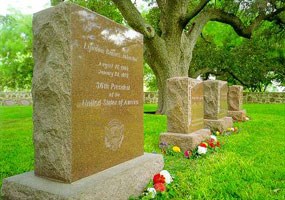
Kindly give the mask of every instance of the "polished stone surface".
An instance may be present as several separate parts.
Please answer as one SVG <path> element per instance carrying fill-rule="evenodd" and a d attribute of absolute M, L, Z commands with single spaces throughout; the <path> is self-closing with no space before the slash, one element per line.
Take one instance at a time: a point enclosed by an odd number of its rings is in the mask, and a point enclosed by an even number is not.
<path fill-rule="evenodd" d="M 141 155 L 143 155 L 143 37 L 136 32 L 82 7 L 69 3 L 64 3 L 35 14 L 33 22 L 35 67 L 33 81 L 34 123 L 35 171 L 36 175 L 65 182 L 71 182 L 98 172 Z"/>

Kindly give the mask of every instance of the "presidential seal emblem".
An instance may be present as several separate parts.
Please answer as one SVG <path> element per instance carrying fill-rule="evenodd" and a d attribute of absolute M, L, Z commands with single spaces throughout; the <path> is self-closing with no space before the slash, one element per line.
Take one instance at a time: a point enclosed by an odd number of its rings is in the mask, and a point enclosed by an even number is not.
<path fill-rule="evenodd" d="M 109 149 L 113 151 L 117 151 L 120 148 L 124 138 L 124 125 L 118 120 L 114 119 L 110 121 L 106 127 L 105 125 L 105 146 Z"/>

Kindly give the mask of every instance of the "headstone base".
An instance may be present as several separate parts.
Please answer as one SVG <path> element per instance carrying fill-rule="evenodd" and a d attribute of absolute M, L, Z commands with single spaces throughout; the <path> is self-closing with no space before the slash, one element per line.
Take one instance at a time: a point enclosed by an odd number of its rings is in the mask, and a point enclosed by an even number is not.
<path fill-rule="evenodd" d="M 175 133 L 169 132 L 160 134 L 160 144 L 161 142 L 165 142 L 168 144 L 179 146 L 180 148 L 183 152 L 187 150 L 193 150 L 203 141 L 209 136 L 211 135 L 211 131 L 208 129 L 201 129 L 194 132 L 185 134 L 186 133 Z"/>
<path fill-rule="evenodd" d="M 233 118 L 233 121 L 237 122 L 238 121 L 246 121 L 246 112 L 245 110 L 242 110 L 238 111 L 228 111 L 228 116 Z"/>
<path fill-rule="evenodd" d="M 69 184 L 57 182 L 35 176 L 33 171 L 11 177 L 4 179 L 2 193 L 4 200 L 17 199 L 46 199 L 69 200 L 80 200 L 85 199 L 92 200 L 98 199 L 102 200 L 119 199 L 127 199 L 132 195 L 139 196 L 148 183 L 152 178 L 154 174 L 160 172 L 164 167 L 162 155 L 156 154 L 144 154 L 144 155 L 128 161 L 98 173 Z"/>
<path fill-rule="evenodd" d="M 222 132 L 226 130 L 228 128 L 232 128 L 233 126 L 233 121 L 232 117 L 225 117 L 217 120 L 205 119 L 204 118 L 205 127 L 209 129 L 213 132 L 214 131 L 218 131 Z"/>

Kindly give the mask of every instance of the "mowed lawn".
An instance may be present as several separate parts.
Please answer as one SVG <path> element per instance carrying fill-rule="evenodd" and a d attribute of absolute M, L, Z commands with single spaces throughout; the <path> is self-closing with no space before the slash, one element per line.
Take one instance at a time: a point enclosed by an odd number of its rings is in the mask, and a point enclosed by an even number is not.
<path fill-rule="evenodd" d="M 171 186 L 174 192 L 168 199 L 253 199 L 285 199 L 285 104 L 274 105 L 264 104 L 248 104 L 244 106 L 252 120 L 247 122 L 235 124 L 240 130 L 239 134 L 228 136 L 220 136 L 219 138 L 224 144 L 221 150 L 204 158 L 193 160 L 186 159 L 181 156 L 165 156 L 165 167 L 174 177 L 174 181 Z M 32 107 L 0 107 L 0 186 L 1 188 L 3 178 L 33 170 L 32 118 Z M 158 138 L 159 134 L 166 131 L 166 117 L 157 115 L 144 114 L 145 152 L 160 152 L 158 145 Z M 145 105 L 145 111 L 155 111 L 155 105 Z"/>

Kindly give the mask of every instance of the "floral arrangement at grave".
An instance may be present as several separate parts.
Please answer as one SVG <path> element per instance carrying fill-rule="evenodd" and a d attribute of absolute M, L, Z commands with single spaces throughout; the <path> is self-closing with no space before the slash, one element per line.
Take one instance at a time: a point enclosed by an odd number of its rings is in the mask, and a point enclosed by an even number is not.
<path fill-rule="evenodd" d="M 181 150 L 180 147 L 176 146 L 168 145 L 169 144 L 165 142 L 161 142 L 159 145 L 160 150 L 161 148 L 162 154 L 175 156 L 179 155 L 178 156 L 181 154 Z"/>
<path fill-rule="evenodd" d="M 190 159 L 194 159 L 200 157 L 205 156 L 208 154 L 218 151 L 221 147 L 221 143 L 220 143 L 215 135 L 211 135 L 208 139 L 200 143 L 195 149 L 191 151 L 192 150 L 186 150 L 184 153 L 184 157 Z"/>
<path fill-rule="evenodd" d="M 241 130 L 237 127 L 233 127 L 231 128 L 227 128 L 226 130 L 222 132 L 218 130 L 213 132 L 212 134 L 216 136 L 222 135 L 226 136 L 239 133 L 240 131 Z"/>
<path fill-rule="evenodd" d="M 142 199 L 144 200 L 157 198 L 159 199 L 163 198 L 164 199 L 168 199 L 174 196 L 176 194 L 175 193 L 172 187 L 173 178 L 167 170 L 162 170 L 161 172 L 154 175 L 151 181 L 150 181 L 142 195 L 137 198 L 131 197 L 133 198 L 129 198 L 133 200 L 136 199 Z"/>
<path fill-rule="evenodd" d="M 181 156 L 181 154 L 183 154 L 184 157 L 190 159 L 194 159 L 205 155 L 211 153 L 218 151 L 221 147 L 221 143 L 220 143 L 215 135 L 211 135 L 208 139 L 202 142 L 193 150 L 186 150 L 186 151 L 182 153 L 181 151 L 180 147 L 176 146 L 171 146 L 164 142 L 160 143 L 160 145 L 159 146 L 163 154 L 175 156 Z"/>

